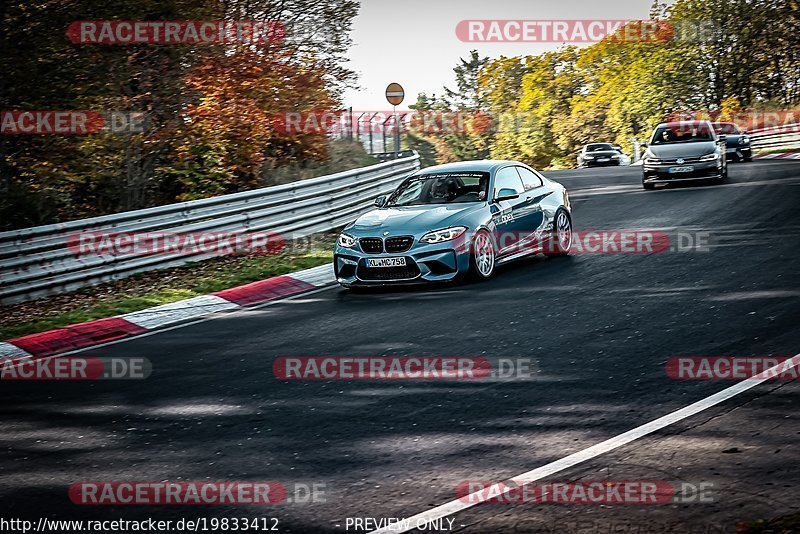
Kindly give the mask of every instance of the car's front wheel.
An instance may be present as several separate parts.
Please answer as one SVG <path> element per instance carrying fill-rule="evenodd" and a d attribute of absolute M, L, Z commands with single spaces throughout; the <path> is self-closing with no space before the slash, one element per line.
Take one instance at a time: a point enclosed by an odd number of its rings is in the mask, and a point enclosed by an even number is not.
<path fill-rule="evenodd" d="M 479 280 L 486 280 L 491 278 L 495 268 L 496 256 L 496 252 L 493 239 L 487 231 L 483 230 L 479 230 L 476 234 L 473 241 L 470 257 L 471 273 L 472 277 Z"/>
<path fill-rule="evenodd" d="M 553 223 L 553 229 L 549 243 L 544 253 L 547 256 L 565 256 L 569 254 L 572 246 L 572 231 L 571 220 L 565 209 L 559 209 L 555 215 Z"/>

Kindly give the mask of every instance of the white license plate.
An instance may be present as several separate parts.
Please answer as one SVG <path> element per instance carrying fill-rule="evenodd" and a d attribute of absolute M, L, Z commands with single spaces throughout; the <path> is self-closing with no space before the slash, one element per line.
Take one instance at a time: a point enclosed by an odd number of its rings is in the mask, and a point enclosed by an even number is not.
<path fill-rule="evenodd" d="M 691 172 L 695 169 L 691 166 L 683 166 L 679 167 L 671 167 L 669 170 L 670 173 L 678 173 Z"/>
<path fill-rule="evenodd" d="M 601 162 L 607 162 L 611 160 L 608 158 L 600 158 L 596 161 Z"/>
<path fill-rule="evenodd" d="M 367 259 L 367 266 L 372 268 L 373 267 L 381 268 L 386 267 L 400 267 L 406 265 L 406 257 L 390 257 L 388 258 L 373 258 Z"/>

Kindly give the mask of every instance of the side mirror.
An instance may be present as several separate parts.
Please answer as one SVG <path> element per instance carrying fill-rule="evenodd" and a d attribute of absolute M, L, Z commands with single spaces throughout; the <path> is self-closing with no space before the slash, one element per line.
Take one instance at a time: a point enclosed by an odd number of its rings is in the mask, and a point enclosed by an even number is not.
<path fill-rule="evenodd" d="M 727 136 L 724 134 L 722 134 L 718 136 L 718 140 L 721 142 L 725 142 L 727 140 Z"/>
<path fill-rule="evenodd" d="M 514 189 L 508 188 L 501 188 L 495 197 L 495 201 L 511 200 L 519 197 L 519 195 Z"/>
<path fill-rule="evenodd" d="M 385 206 L 387 202 L 387 197 L 384 195 L 380 195 L 382 196 L 377 197 L 374 202 L 375 206 L 379 207 L 383 207 Z"/>
<path fill-rule="evenodd" d="M 616 146 L 611 147 L 615 150 L 622 152 L 620 151 L 622 151 L 621 147 L 617 146 Z"/>

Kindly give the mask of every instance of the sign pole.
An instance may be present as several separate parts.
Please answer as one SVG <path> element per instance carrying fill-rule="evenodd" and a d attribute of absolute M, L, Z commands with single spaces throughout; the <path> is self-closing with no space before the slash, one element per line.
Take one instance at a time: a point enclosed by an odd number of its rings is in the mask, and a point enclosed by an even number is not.
<path fill-rule="evenodd" d="M 397 159 L 399 155 L 400 145 L 400 140 L 399 136 L 400 134 L 400 130 L 399 123 L 396 110 L 396 106 L 393 106 L 393 111 L 395 126 L 395 137 L 394 141 L 395 149 L 394 159 Z"/>
<path fill-rule="evenodd" d="M 393 107 L 394 128 L 395 132 L 394 139 L 394 159 L 398 159 L 400 148 L 400 125 L 397 115 L 396 106 L 403 102 L 405 93 L 403 87 L 397 83 L 390 83 L 387 87 L 385 92 L 387 100 Z M 385 141 L 385 122 L 384 125 L 384 153 L 386 152 Z"/>
<path fill-rule="evenodd" d="M 349 109 L 350 126 L 349 133 L 349 140 L 353 142 L 354 136 L 354 129 L 353 116 L 353 112 L 352 105 Z"/>

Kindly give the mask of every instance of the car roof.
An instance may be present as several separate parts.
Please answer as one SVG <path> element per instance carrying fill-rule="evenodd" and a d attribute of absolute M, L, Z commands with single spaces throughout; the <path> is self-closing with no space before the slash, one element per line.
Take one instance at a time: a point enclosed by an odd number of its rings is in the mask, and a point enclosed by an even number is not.
<path fill-rule="evenodd" d="M 656 126 L 656 128 L 665 127 L 687 126 L 692 125 L 704 125 L 711 124 L 706 120 L 686 120 L 684 121 L 676 121 L 661 123 Z"/>
<path fill-rule="evenodd" d="M 443 164 L 424 168 L 417 172 L 418 175 L 445 172 L 461 172 L 465 171 L 484 172 L 491 172 L 499 167 L 511 164 L 526 166 L 523 163 L 511 160 L 470 160 Z"/>

